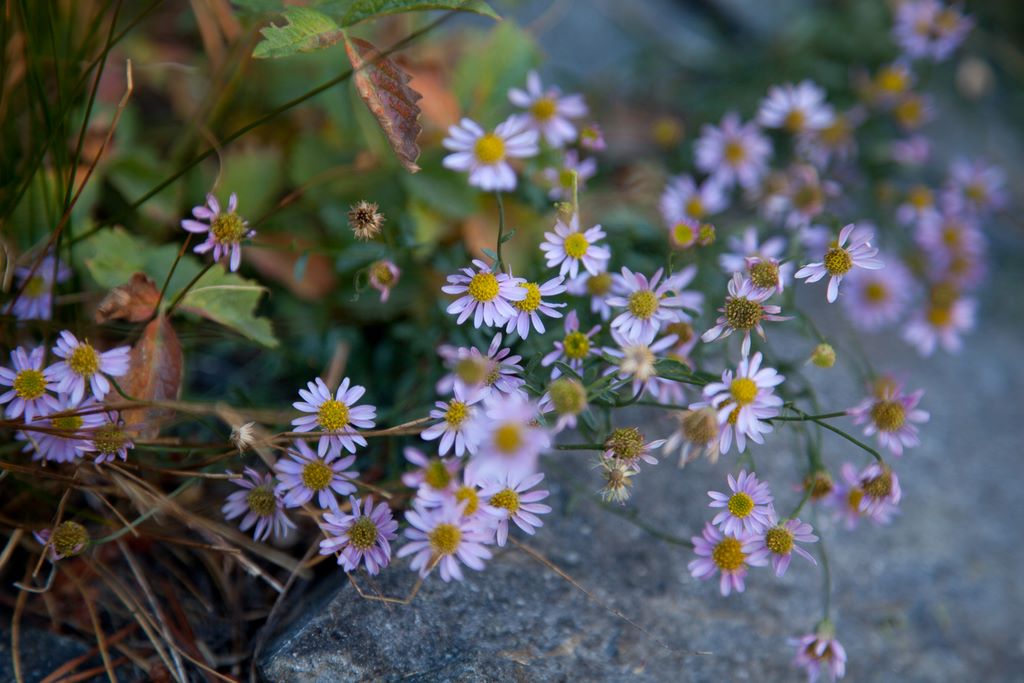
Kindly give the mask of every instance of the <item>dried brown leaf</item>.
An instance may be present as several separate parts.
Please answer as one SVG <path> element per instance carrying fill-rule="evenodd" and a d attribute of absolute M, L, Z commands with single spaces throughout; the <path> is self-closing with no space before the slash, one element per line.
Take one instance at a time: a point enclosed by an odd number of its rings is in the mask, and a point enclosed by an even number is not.
<path fill-rule="evenodd" d="M 423 96 L 408 86 L 411 76 L 405 72 L 392 60 L 386 57 L 378 58 L 379 52 L 370 42 L 357 38 L 346 37 L 345 44 L 346 52 L 355 71 L 354 79 L 357 91 L 377 120 L 393 150 L 404 167 L 411 172 L 417 172 L 420 167 L 415 163 L 420 153 L 417 138 L 422 128 L 419 121 L 421 110 L 417 103 Z"/>
<path fill-rule="evenodd" d="M 127 284 L 112 289 L 99 304 L 95 313 L 95 318 L 98 323 L 104 323 L 114 319 L 123 319 L 133 322 L 141 322 L 150 318 L 160 298 L 160 294 L 155 282 L 142 272 L 135 272 Z"/>
<path fill-rule="evenodd" d="M 179 340 L 168 318 L 162 314 L 146 326 L 142 335 L 131 351 L 129 371 L 122 386 L 128 395 L 140 400 L 174 400 L 178 398 L 183 374 L 183 355 Z M 135 427 L 134 432 L 144 439 L 151 439 L 158 435 L 161 423 L 174 413 L 165 408 L 130 408 L 121 413 L 126 424 Z"/>

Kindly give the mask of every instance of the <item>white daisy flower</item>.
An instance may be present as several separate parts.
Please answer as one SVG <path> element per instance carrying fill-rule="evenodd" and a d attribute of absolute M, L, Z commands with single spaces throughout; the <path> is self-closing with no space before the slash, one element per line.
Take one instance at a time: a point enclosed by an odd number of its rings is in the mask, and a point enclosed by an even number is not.
<path fill-rule="evenodd" d="M 623 267 L 620 275 L 613 275 L 613 291 L 615 295 L 608 298 L 607 302 L 610 307 L 626 309 L 612 320 L 610 328 L 620 330 L 626 337 L 650 345 L 663 324 L 676 320 L 680 309 L 694 302 L 693 296 L 680 296 L 676 291 L 678 281 L 688 283 L 696 273 L 696 266 L 691 266 L 661 282 L 663 270 L 659 269 L 649 281 L 646 276 Z M 679 274 L 683 276 L 683 280 L 678 279 Z"/>
<path fill-rule="evenodd" d="M 500 516 L 496 529 L 496 541 L 498 546 L 502 547 L 506 544 L 510 520 L 524 532 L 531 535 L 535 534 L 535 530 L 544 524 L 537 515 L 551 513 L 551 507 L 538 502 L 547 498 L 550 493 L 546 490 L 529 491 L 544 479 L 544 473 L 537 473 L 525 476 L 517 473 L 508 473 L 505 477 L 493 479 L 483 484 L 480 494 Z"/>
<path fill-rule="evenodd" d="M 613 282 L 611 273 L 604 271 L 595 274 L 585 272 L 568 282 L 568 292 L 575 296 L 589 296 L 591 312 L 598 314 L 602 320 L 607 321 L 611 316 L 611 308 L 606 301 L 611 290 Z"/>
<path fill-rule="evenodd" d="M 816 282 L 826 276 L 830 276 L 826 299 L 830 303 L 834 302 L 838 295 L 838 287 L 843 278 L 855 267 L 870 269 L 881 269 L 884 264 L 875 257 L 879 250 L 871 246 L 870 242 L 873 237 L 873 231 L 866 227 L 855 229 L 855 224 L 849 224 L 842 229 L 837 239 L 825 254 L 822 262 L 809 264 L 795 273 L 795 278 L 805 278 L 808 283 Z M 847 248 L 848 239 L 850 243 Z"/>
<path fill-rule="evenodd" d="M 539 76 L 534 70 L 527 75 L 527 90 L 516 88 L 509 89 L 508 97 L 512 104 L 527 110 L 522 116 L 530 129 L 543 135 L 546 141 L 553 147 L 559 148 L 576 139 L 578 131 L 570 120 L 586 116 L 588 112 L 583 96 L 578 94 L 562 95 L 557 87 L 544 88 Z"/>
<path fill-rule="evenodd" d="M 447 276 L 448 285 L 442 287 L 442 291 L 448 294 L 462 295 L 447 307 L 448 314 L 458 315 L 457 323 L 461 324 L 472 316 L 474 325 L 477 329 L 483 324 L 489 327 L 497 327 L 503 325 L 517 313 L 512 303 L 526 298 L 528 290 L 520 285 L 526 284 L 526 280 L 503 273 L 494 273 L 491 267 L 481 260 L 472 260 L 474 268 L 462 268 L 461 272 Z"/>
<path fill-rule="evenodd" d="M 661 392 L 658 383 L 669 381 L 657 378 L 656 363 L 660 354 L 673 347 L 679 339 L 674 335 L 669 335 L 657 340 L 652 344 L 641 342 L 623 335 L 618 329 L 612 329 L 611 334 L 618 347 L 606 347 L 602 349 L 603 353 L 618 360 L 617 365 L 609 368 L 605 374 L 617 373 L 618 378 L 622 380 L 632 379 L 632 391 L 634 396 L 646 390 L 657 397 Z"/>
<path fill-rule="evenodd" d="M 468 403 L 474 403 L 495 393 L 505 395 L 517 394 L 525 397 L 522 387 L 526 381 L 519 376 L 523 371 L 523 367 L 519 364 L 522 356 L 512 355 L 509 349 L 500 347 L 503 337 L 499 331 L 492 339 L 486 355 L 474 347 L 454 347 L 446 345 L 439 347 L 438 352 L 451 372 L 443 377 L 438 383 L 436 388 L 438 393 L 444 395 L 453 393 L 458 400 Z"/>
<path fill-rule="evenodd" d="M 592 339 L 600 329 L 601 325 L 595 325 L 586 333 L 580 332 L 580 325 L 577 313 L 574 309 L 567 314 L 564 325 L 565 335 L 563 339 L 554 341 L 554 350 L 543 357 L 541 363 L 542 367 L 548 367 L 559 361 L 566 363 L 578 374 L 582 375 L 584 360 L 593 354 Z M 554 380 L 563 374 L 558 367 L 553 367 L 551 376 Z"/>
<path fill-rule="evenodd" d="M 443 165 L 450 170 L 469 172 L 469 184 L 487 191 L 510 191 L 515 189 L 517 183 L 516 174 L 507 159 L 514 158 L 528 158 L 536 155 L 538 151 L 536 131 L 528 130 L 526 121 L 514 116 L 497 126 L 493 132 L 485 132 L 478 124 L 467 118 L 449 128 L 448 137 L 443 140 L 444 147 L 455 152 L 444 158 Z"/>
<path fill-rule="evenodd" d="M 709 179 L 698 185 L 690 175 L 682 175 L 671 178 L 662 194 L 659 204 L 659 208 L 666 225 L 673 226 L 686 220 L 700 221 L 725 209 L 728 204 L 728 199 L 719 183 Z"/>
<path fill-rule="evenodd" d="M 547 267 L 552 268 L 560 265 L 560 275 L 574 278 L 578 276 L 580 264 L 592 275 L 597 275 L 606 269 L 611 253 L 607 246 L 595 244 L 606 236 L 600 225 L 595 225 L 584 232 L 580 231 L 578 214 L 573 214 L 567 226 L 559 217 L 553 232 L 544 233 L 545 242 L 539 245 L 547 260 Z"/>
<path fill-rule="evenodd" d="M 476 419 L 481 437 L 478 451 L 467 466 L 472 476 L 484 479 L 503 476 L 510 472 L 530 474 L 535 471 L 540 453 L 550 445 L 550 433 L 538 423 L 539 411 L 535 403 L 519 396 L 494 396 L 486 401 L 482 411 L 478 411 Z"/>
<path fill-rule="evenodd" d="M 783 321 L 791 319 L 786 316 L 780 316 L 781 306 L 762 303 L 773 294 L 773 290 L 761 289 L 748 279 L 743 279 L 739 272 L 734 274 L 728 285 L 728 295 L 722 308 L 717 309 L 723 314 L 716 319 L 716 325 L 704 333 L 700 338 L 707 343 L 730 336 L 735 330 L 743 333 L 741 352 L 744 359 L 750 354 L 751 330 L 756 331 L 761 338 L 766 338 L 761 321 Z"/>
<path fill-rule="evenodd" d="M 759 123 L 766 128 L 783 128 L 792 133 L 801 133 L 811 130 L 819 130 L 829 125 L 833 119 L 833 110 L 826 102 L 826 92 L 810 80 L 805 80 L 796 85 L 789 83 L 779 86 L 774 86 L 769 89 L 767 97 L 763 100 L 757 118 Z"/>
<path fill-rule="evenodd" d="M 365 387 L 351 384 L 349 378 L 344 378 L 334 395 L 321 378 L 317 377 L 315 381 L 307 382 L 307 390 L 299 389 L 299 395 L 304 400 L 292 403 L 296 409 L 310 414 L 291 420 L 296 432 L 307 432 L 318 428 L 323 432 L 318 442 L 318 454 L 321 458 L 329 451 L 337 455 L 342 448 L 354 454 L 357 446 L 366 446 L 367 442 L 355 428 L 368 429 L 375 427 L 376 409 L 373 405 L 355 406 L 365 392 Z"/>
<path fill-rule="evenodd" d="M 754 121 L 743 124 L 737 112 L 727 112 L 718 126 L 704 125 L 700 136 L 695 143 L 695 164 L 698 169 L 709 174 L 716 183 L 726 189 L 738 183 L 745 188 L 755 187 L 766 172 L 768 160 L 772 153 L 772 146 Z"/>
<path fill-rule="evenodd" d="M 564 293 L 566 289 L 563 276 L 559 276 L 546 282 L 542 285 L 532 282 L 526 282 L 519 285 L 526 291 L 526 298 L 512 303 L 516 313 L 507 321 L 506 334 L 516 330 L 520 338 L 524 339 L 528 336 L 531 326 L 540 334 L 545 333 L 545 327 L 541 318 L 540 314 L 553 318 L 561 318 L 562 314 L 554 309 L 565 307 L 566 303 L 552 303 L 544 301 L 543 297 L 553 296 Z"/>
<path fill-rule="evenodd" d="M 435 403 L 435 409 L 430 411 L 429 417 L 442 420 L 421 432 L 421 438 L 426 441 L 430 441 L 441 438 L 438 447 L 438 453 L 443 456 L 454 447 L 454 455 L 459 456 L 475 453 L 477 436 L 473 428 L 474 423 L 472 419 L 475 409 L 472 404 L 454 398 L 446 402 L 439 401 Z"/>
<path fill-rule="evenodd" d="M 545 168 L 543 172 L 543 177 L 550 187 L 548 194 L 549 199 L 556 201 L 569 201 L 572 197 L 573 182 L 575 177 L 577 191 L 582 192 L 585 188 L 586 182 L 596 174 L 597 168 L 597 161 L 592 156 L 581 160 L 577 151 L 571 149 L 565 151 L 561 166 Z"/>
<path fill-rule="evenodd" d="M 929 297 L 929 301 L 925 308 L 915 314 L 905 328 L 903 336 L 905 341 L 915 347 L 922 356 L 930 356 L 938 346 L 950 353 L 955 353 L 960 350 L 962 343 L 960 338 L 961 334 L 968 332 L 974 328 L 977 303 L 974 299 L 964 298 L 954 291 L 946 292 L 950 288 L 939 285 L 935 287 Z"/>

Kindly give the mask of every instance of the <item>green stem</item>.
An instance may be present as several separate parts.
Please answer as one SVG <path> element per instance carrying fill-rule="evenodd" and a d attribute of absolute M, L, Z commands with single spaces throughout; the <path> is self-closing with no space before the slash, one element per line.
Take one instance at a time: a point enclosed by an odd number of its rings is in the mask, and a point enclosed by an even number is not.
<path fill-rule="evenodd" d="M 165 313 L 165 315 L 170 316 L 179 303 L 180 303 L 190 290 L 216 263 L 215 261 L 211 261 L 199 272 L 193 278 L 176 296 Z"/>
<path fill-rule="evenodd" d="M 843 417 L 849 414 L 845 411 L 838 411 L 834 412 L 815 415 L 810 415 L 802 414 L 796 417 L 790 416 L 789 417 L 783 416 L 773 417 L 766 420 L 770 422 L 777 421 L 791 421 L 795 422 L 806 421 L 815 421 Z"/>
<path fill-rule="evenodd" d="M 606 450 L 603 444 L 592 443 L 588 444 L 559 444 L 552 446 L 556 450 L 585 451 L 587 450 L 600 451 Z"/>
<path fill-rule="evenodd" d="M 497 201 L 499 216 L 499 222 L 496 247 L 496 257 L 495 270 L 501 271 L 503 267 L 502 250 L 503 238 L 505 223 L 505 215 L 501 191 L 496 191 L 495 194 Z"/>

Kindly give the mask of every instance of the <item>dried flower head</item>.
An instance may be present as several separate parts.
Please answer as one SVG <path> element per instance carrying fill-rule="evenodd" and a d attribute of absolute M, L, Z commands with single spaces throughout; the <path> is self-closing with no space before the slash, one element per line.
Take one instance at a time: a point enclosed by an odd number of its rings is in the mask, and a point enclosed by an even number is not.
<path fill-rule="evenodd" d="M 354 235 L 358 240 L 367 241 L 375 238 L 381 231 L 385 218 L 379 211 L 378 205 L 365 200 L 361 200 L 350 207 L 348 214 L 348 221 Z"/>

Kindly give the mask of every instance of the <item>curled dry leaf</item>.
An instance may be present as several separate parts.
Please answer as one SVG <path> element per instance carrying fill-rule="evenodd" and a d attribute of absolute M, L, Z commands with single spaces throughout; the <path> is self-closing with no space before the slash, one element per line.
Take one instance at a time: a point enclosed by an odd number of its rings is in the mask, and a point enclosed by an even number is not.
<path fill-rule="evenodd" d="M 162 314 L 149 323 L 131 351 L 129 371 L 122 385 L 128 395 L 139 400 L 174 400 L 178 398 L 183 375 L 183 355 L 179 340 L 168 318 Z M 144 439 L 153 438 L 159 434 L 161 423 L 170 418 L 171 412 L 164 408 L 147 407 L 127 409 L 121 413 L 126 425 L 134 427 L 134 432 Z"/>
<path fill-rule="evenodd" d="M 379 51 L 370 43 L 362 39 L 346 37 L 345 44 L 346 51 L 355 72 L 354 77 L 357 91 L 377 120 L 393 150 L 404 167 L 411 172 L 417 172 L 420 167 L 415 163 L 420 153 L 417 138 L 422 129 L 419 120 L 421 110 L 417 103 L 423 96 L 408 86 L 411 76 L 405 72 L 391 58 L 379 57 Z"/>
<path fill-rule="evenodd" d="M 95 313 L 95 318 L 98 323 L 104 323 L 116 319 L 123 319 L 133 322 L 143 322 L 151 317 L 160 298 L 160 294 L 155 282 L 142 272 L 135 272 L 128 283 L 111 289 L 98 306 Z"/>

